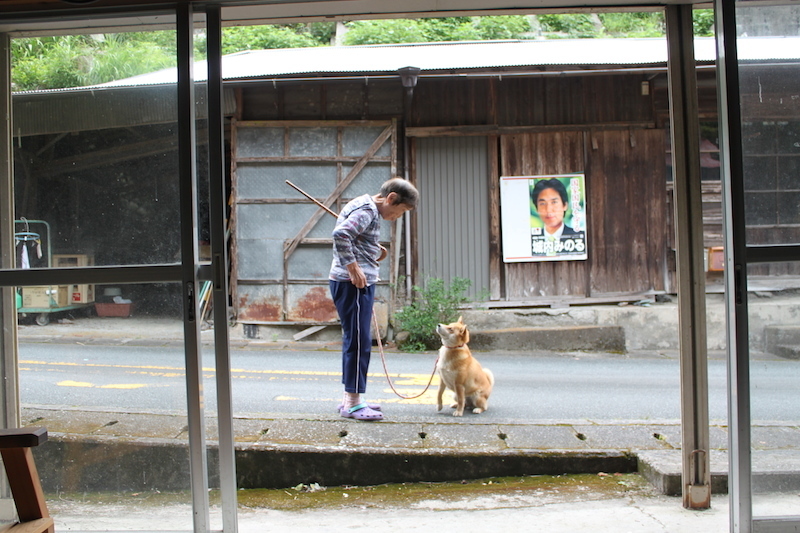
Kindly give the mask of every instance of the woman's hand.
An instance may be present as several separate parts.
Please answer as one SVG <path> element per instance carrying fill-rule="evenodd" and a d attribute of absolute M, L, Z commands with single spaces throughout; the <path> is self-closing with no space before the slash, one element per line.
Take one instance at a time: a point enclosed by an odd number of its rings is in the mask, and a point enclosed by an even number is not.
<path fill-rule="evenodd" d="M 359 289 L 366 287 L 367 283 L 366 277 L 363 271 L 356 261 L 350 264 L 346 265 L 346 267 L 350 275 L 351 283 Z"/>
<path fill-rule="evenodd" d="M 377 260 L 378 262 L 382 261 L 387 257 L 388 253 L 387 249 L 381 245 L 379 243 L 380 250 L 380 254 Z"/>

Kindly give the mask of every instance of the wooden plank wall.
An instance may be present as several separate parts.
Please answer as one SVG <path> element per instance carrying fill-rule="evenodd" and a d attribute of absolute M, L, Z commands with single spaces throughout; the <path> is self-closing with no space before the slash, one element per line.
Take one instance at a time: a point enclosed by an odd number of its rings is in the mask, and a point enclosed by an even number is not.
<path fill-rule="evenodd" d="M 506 135 L 501 137 L 501 175 L 528 175 L 586 173 L 589 252 L 589 259 L 585 261 L 567 261 L 504 264 L 505 300 L 534 300 L 557 296 L 588 297 L 604 297 L 664 290 L 666 277 L 666 198 L 664 169 L 659 156 L 664 153 L 664 130 L 635 129 L 629 131 L 567 132 Z"/>
<path fill-rule="evenodd" d="M 664 290 L 666 275 L 666 206 L 665 169 L 659 158 L 664 152 L 664 130 L 640 130 L 588 132 L 587 152 L 588 226 L 590 253 L 590 295 L 596 297 L 616 294 Z"/>
<path fill-rule="evenodd" d="M 574 76 L 533 78 L 517 77 L 471 80 L 421 79 L 415 90 L 410 126 L 421 127 L 492 124 L 502 127 L 583 124 L 623 124 L 627 122 L 653 122 L 652 99 L 641 94 L 641 83 L 647 76 L 634 74 L 621 76 L 595 75 L 582 77 Z"/>
<path fill-rule="evenodd" d="M 583 141 L 583 134 L 579 132 L 558 132 L 509 135 L 501 136 L 501 176 L 579 173 L 585 169 Z M 555 261 L 551 262 L 506 263 L 504 270 L 506 292 L 505 298 L 509 300 L 529 300 L 557 296 L 570 296 L 585 297 L 589 295 L 587 261 Z"/>

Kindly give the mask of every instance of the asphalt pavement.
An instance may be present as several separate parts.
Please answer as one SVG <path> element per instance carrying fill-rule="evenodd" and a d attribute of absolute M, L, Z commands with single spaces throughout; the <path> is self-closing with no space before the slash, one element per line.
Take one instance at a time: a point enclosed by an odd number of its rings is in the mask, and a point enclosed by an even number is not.
<path fill-rule="evenodd" d="M 558 489 L 535 491 L 521 497 L 468 495 L 454 503 L 442 502 L 438 495 L 412 505 L 373 503 L 327 509 L 320 505 L 301 513 L 254 507 L 241 509 L 240 531 L 281 530 L 318 524 L 323 513 L 327 531 L 350 530 L 356 524 L 378 530 L 431 528 L 483 531 L 478 522 L 504 527 L 532 524 L 531 531 L 727 531 L 727 427 L 723 424 L 711 426 L 712 510 L 700 512 L 682 509 L 680 496 L 681 434 L 679 420 L 565 420 L 528 423 L 496 422 L 486 413 L 464 425 L 439 416 L 435 421 L 387 421 L 368 423 L 344 419 L 332 412 L 315 418 L 262 415 L 234 418 L 239 488 L 346 487 L 419 482 L 438 483 L 520 476 L 639 476 L 648 481 L 646 488 L 616 492 L 589 486 L 582 493 L 561 489 L 562 499 L 551 499 Z M 110 491 L 141 493 L 180 491 L 188 487 L 186 417 L 114 410 L 22 405 L 23 426 L 46 426 L 51 439 L 34 452 L 47 495 Z M 763 512 L 774 515 L 797 514 L 800 503 L 800 423 L 767 423 L 753 428 L 754 487 L 772 495 Z M 41 326 L 20 326 L 19 342 L 34 343 L 174 345 L 181 342 L 182 328 L 180 320 L 133 318 L 78 319 Z M 69 530 L 98 530 L 82 517 L 91 511 L 78 502 L 61 500 L 53 505 Z M 165 504 L 144 513 L 139 505 L 124 511 L 133 529 L 157 520 L 162 530 L 176 511 Z M 247 338 L 241 330 L 230 329 L 231 346 L 265 349 L 291 347 L 291 343 Z M 211 486 L 215 484 L 217 421 L 207 412 Z M 212 332 L 202 332 L 204 345 L 212 343 Z M 336 349 L 335 344 L 327 343 L 319 349 Z"/>

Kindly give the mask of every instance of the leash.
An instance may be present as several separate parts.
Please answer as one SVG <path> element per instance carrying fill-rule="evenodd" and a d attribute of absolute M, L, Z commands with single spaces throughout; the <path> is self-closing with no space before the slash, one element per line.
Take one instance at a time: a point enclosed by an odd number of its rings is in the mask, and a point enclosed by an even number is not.
<path fill-rule="evenodd" d="M 372 317 L 376 332 L 378 333 L 377 340 L 386 378 L 393 392 L 402 399 L 415 399 L 425 394 L 432 382 L 436 372 L 436 367 L 439 359 L 438 355 L 434 364 L 434 368 L 428 383 L 422 392 L 413 396 L 404 396 L 395 389 L 388 372 L 385 355 L 381 341 L 379 328 L 376 315 L 373 310 Z M 322 203 L 317 200 L 299 187 L 288 180 L 284 182 L 305 196 L 331 215 L 338 218 L 338 214 L 333 211 Z"/>
<path fill-rule="evenodd" d="M 425 394 L 431 385 L 436 372 L 436 368 L 438 364 L 439 356 L 437 356 L 431 376 L 426 386 L 422 392 L 413 396 L 406 396 L 398 392 L 394 386 L 389 375 L 386 363 L 386 359 L 381 340 L 379 327 L 375 313 L 373 312 L 372 316 L 374 325 L 377 333 L 377 341 L 386 378 L 393 392 L 399 397 L 403 399 L 414 399 L 420 397 Z"/>

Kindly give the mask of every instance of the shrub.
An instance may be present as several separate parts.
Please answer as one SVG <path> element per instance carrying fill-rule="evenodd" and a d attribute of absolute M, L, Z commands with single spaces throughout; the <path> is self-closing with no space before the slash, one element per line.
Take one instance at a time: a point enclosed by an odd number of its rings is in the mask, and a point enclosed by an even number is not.
<path fill-rule="evenodd" d="M 413 301 L 395 313 L 395 321 L 398 329 L 408 334 L 400 346 L 404 350 L 413 352 L 436 348 L 442 344 L 435 330 L 438 323 L 449 323 L 458 319 L 458 307 L 469 300 L 463 293 L 471 286 L 471 280 L 464 278 L 454 277 L 448 287 L 443 280 L 438 278 L 429 278 L 423 287 L 413 286 L 412 291 L 414 295 Z"/>

